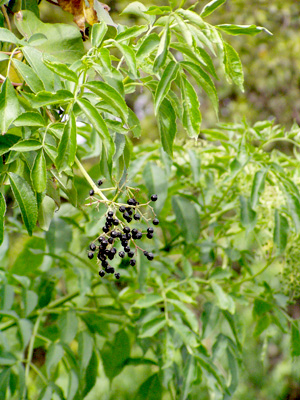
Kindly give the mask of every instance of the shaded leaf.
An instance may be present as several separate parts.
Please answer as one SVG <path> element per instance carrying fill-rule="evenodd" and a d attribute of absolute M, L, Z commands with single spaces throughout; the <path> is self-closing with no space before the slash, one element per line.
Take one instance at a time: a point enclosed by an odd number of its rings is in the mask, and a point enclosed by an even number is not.
<path fill-rule="evenodd" d="M 0 97 L 0 133 L 3 134 L 7 131 L 11 123 L 17 118 L 20 113 L 19 101 L 17 97 L 16 92 L 8 77 L 7 77 L 3 83 L 1 88 Z"/>
<path fill-rule="evenodd" d="M 9 177 L 12 190 L 15 197 L 20 208 L 23 220 L 28 232 L 31 237 L 32 231 L 36 225 L 38 212 L 37 206 L 37 202 L 34 194 L 30 186 L 23 178 L 16 174 L 10 172 Z"/>
<path fill-rule="evenodd" d="M 45 191 L 47 183 L 47 177 L 46 162 L 44 154 L 44 151 L 41 149 L 37 154 L 35 159 L 31 173 L 31 176 L 34 188 L 36 192 L 41 193 Z"/>

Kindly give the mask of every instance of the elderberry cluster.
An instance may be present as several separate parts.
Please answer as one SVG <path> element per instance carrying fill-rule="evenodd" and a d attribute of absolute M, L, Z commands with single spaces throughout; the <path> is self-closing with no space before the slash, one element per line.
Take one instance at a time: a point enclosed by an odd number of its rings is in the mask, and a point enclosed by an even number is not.
<path fill-rule="evenodd" d="M 154 254 L 143 249 L 135 242 L 140 240 L 144 237 L 152 240 L 154 233 L 153 227 L 149 226 L 145 232 L 128 226 L 133 221 L 139 221 L 143 218 L 148 223 L 148 219 L 142 213 L 141 208 L 146 206 L 150 203 L 140 204 L 134 197 L 127 199 L 127 206 L 121 205 L 107 212 L 104 226 L 102 228 L 103 233 L 91 243 L 89 247 L 88 258 L 93 259 L 97 251 L 97 262 L 102 268 L 99 272 L 100 277 L 103 277 L 107 274 L 114 274 L 116 279 L 120 279 L 120 273 L 115 271 L 114 267 L 109 264 L 113 260 L 117 254 L 122 260 L 126 255 L 130 259 L 129 264 L 134 267 L 136 263 L 135 255 L 139 249 L 150 262 L 154 259 Z M 159 198 L 155 193 L 151 197 L 151 201 L 155 202 Z M 118 251 L 116 246 L 119 240 L 123 250 Z M 155 217 L 152 222 L 155 226 L 159 224 L 159 220 Z M 89 194 L 93 197 L 94 193 L 92 189 Z M 131 243 L 134 247 L 134 250 L 130 247 Z M 99 187 L 102 183 L 98 182 Z"/>

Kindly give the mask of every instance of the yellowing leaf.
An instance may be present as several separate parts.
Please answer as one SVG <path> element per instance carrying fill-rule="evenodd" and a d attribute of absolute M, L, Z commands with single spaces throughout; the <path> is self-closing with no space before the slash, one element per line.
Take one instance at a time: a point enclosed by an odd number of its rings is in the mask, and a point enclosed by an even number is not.
<path fill-rule="evenodd" d="M 81 31 L 85 31 L 85 23 L 92 25 L 99 22 L 96 10 L 94 8 L 94 0 L 87 0 L 89 1 L 81 0 L 58 0 L 58 3 L 63 10 L 68 12 L 74 15 L 74 22 L 77 24 Z M 89 6 L 86 6 L 88 2 Z M 106 7 L 108 6 L 102 5 Z"/>

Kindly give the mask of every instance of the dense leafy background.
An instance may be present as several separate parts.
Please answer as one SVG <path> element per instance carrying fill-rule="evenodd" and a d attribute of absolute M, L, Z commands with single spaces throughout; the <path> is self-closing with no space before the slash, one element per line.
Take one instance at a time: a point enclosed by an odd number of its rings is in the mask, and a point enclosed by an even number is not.
<path fill-rule="evenodd" d="M 213 26 L 203 25 L 197 15 L 178 11 L 167 30 L 169 8 L 152 7 L 149 13 L 133 17 L 132 11 L 118 15 L 128 3 L 110 3 L 118 29 L 100 24 L 90 29 L 90 40 L 83 42 L 77 27 L 69 23 L 72 18 L 55 6 L 41 3 L 41 21 L 36 3 L 21 5 L 9 2 L 13 12 L 26 8 L 12 20 L 14 34 L 3 28 L 0 32 L 1 46 L 0 72 L 3 78 L 9 76 L 2 85 L 0 97 L 1 159 L 0 229 L 1 301 L 0 344 L 0 398 L 17 399 L 199 399 L 199 392 L 202 399 L 292 399 L 298 396 L 300 342 L 299 325 L 299 254 L 297 243 L 300 227 L 300 202 L 298 165 L 299 127 L 291 123 L 297 116 L 297 96 L 293 77 L 297 70 L 297 54 L 293 60 L 288 50 L 295 37 L 295 3 L 247 4 L 228 2 L 204 19 Z M 145 240 L 144 247 L 155 251 L 156 258 L 151 264 L 141 256 L 135 270 L 125 261 L 120 262 L 121 280 L 99 279 L 96 261 L 87 259 L 88 244 L 99 235 L 106 207 L 99 203 L 99 208 L 91 207 L 88 195 L 94 183 L 99 178 L 106 178 L 104 188 L 124 182 L 126 174 L 129 186 L 139 189 L 138 199 L 145 202 L 154 191 L 160 196 L 154 208 L 161 222 L 154 243 Z M 223 44 L 214 24 L 260 24 L 275 33 L 276 38 L 257 28 L 222 27 L 219 31 L 228 44 Z M 234 37 L 225 33 L 225 29 L 261 33 L 257 36 Z M 241 94 L 243 77 L 238 56 L 231 46 L 238 50 L 246 66 L 245 92 Z M 147 32 L 147 25 L 153 21 L 163 15 L 155 31 Z M 206 43 L 203 48 L 193 41 L 189 31 Z M 216 125 L 218 106 L 217 92 L 220 98 L 220 123 Z M 276 115 L 277 121 L 256 121 Z M 277 73 L 285 61 L 286 74 Z M 288 94 L 282 103 L 281 86 Z M 199 132 L 200 110 L 203 122 L 200 137 Z M 286 129 L 276 123 L 288 123 Z M 199 13 L 204 3 L 195 9 Z"/>

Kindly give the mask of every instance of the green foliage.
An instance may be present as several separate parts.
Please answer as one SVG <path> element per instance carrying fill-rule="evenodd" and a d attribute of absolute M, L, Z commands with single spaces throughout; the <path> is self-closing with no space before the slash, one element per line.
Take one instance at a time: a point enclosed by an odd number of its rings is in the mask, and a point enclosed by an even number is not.
<path fill-rule="evenodd" d="M 300 228 L 300 194 L 298 186 L 298 125 L 287 131 L 272 122 L 220 124 L 213 129 L 201 129 L 200 97 L 204 91 L 218 116 L 218 96 L 215 84 L 219 73 L 215 65 L 222 65 L 225 78 L 243 90 L 243 72 L 238 52 L 223 38 L 222 33 L 253 35 L 267 30 L 253 25 L 213 25 L 204 20 L 226 1 L 213 0 L 197 12 L 195 7 L 185 9 L 171 1 L 169 6 L 146 6 L 138 2 L 132 3 L 122 12 L 142 18 L 134 26 L 95 24 L 91 29 L 91 46 L 85 54 L 80 34 L 76 28 L 65 24 L 49 24 L 41 22 L 30 6 L 14 16 L 20 38 L 4 27 L 0 29 L 1 50 L 10 55 L 1 59 L 4 77 L 0 97 L 0 174 L 2 186 L 0 196 L 0 367 L 0 397 L 15 399 L 90 399 L 96 397 L 150 399 L 200 399 L 231 399 L 237 394 L 248 343 L 253 338 L 268 343 L 290 340 L 290 358 L 299 356 L 299 321 L 291 316 L 288 305 L 300 295 L 297 240 Z M 157 237 L 143 242 L 144 250 L 155 252 L 154 262 L 139 255 L 135 269 L 125 259 L 118 262 L 121 280 L 99 279 L 97 262 L 86 257 L 89 244 L 99 233 L 107 207 L 116 207 L 129 195 L 136 195 L 141 203 L 146 203 L 153 192 L 159 195 L 153 207 L 160 220 Z M 130 104 L 139 89 L 151 93 L 160 139 L 152 142 L 136 140 L 147 136 Z M 276 143 L 281 141 L 291 144 L 293 154 L 278 151 Z M 248 309 L 253 314 L 245 316 L 256 325 L 245 331 L 244 315 Z M 100 178 L 107 178 L 100 188 L 94 183 Z M 145 230 L 148 221 L 141 221 L 138 225 Z M 17 82 L 9 78 L 12 72 L 19 78 Z M 268 359 L 264 347 L 260 357 Z M 134 377 L 127 386 L 125 380 Z"/>

